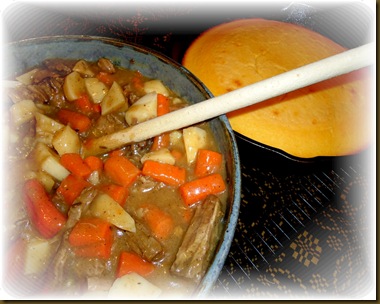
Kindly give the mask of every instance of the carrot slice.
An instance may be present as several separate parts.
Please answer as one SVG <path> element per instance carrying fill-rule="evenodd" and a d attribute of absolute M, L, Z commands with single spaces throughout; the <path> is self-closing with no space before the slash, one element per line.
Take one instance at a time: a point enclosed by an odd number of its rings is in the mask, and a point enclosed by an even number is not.
<path fill-rule="evenodd" d="M 60 161 L 61 165 L 62 165 L 74 175 L 84 179 L 87 179 L 92 172 L 90 168 L 84 161 L 80 155 L 81 154 L 75 153 L 66 153 L 61 156 Z"/>
<path fill-rule="evenodd" d="M 186 181 L 186 170 L 183 168 L 177 166 L 150 160 L 144 162 L 142 170 L 143 175 L 149 176 L 153 178 L 158 181 L 163 182 L 166 184 L 174 186 L 179 186 Z"/>
<path fill-rule="evenodd" d="M 58 120 L 62 123 L 66 125 L 70 125 L 73 129 L 79 132 L 85 132 L 90 129 L 91 125 L 91 121 L 90 118 L 83 114 L 73 111 L 66 109 L 60 109 L 57 114 Z"/>
<path fill-rule="evenodd" d="M 162 210 L 158 207 L 152 204 L 145 204 L 140 208 L 143 208 L 143 218 L 147 223 L 154 236 L 160 239 L 167 239 L 173 233 L 174 227 L 174 221 L 172 217 L 167 213 Z"/>
<path fill-rule="evenodd" d="M 122 186 L 127 187 L 133 183 L 141 173 L 141 170 L 136 167 L 133 163 L 123 156 L 114 156 L 107 159 L 104 164 L 104 171 L 107 176 L 115 183 Z"/>
<path fill-rule="evenodd" d="M 99 157 L 95 156 L 89 156 L 84 159 L 84 163 L 92 170 L 90 171 L 97 171 L 101 172 L 103 169 L 103 162 Z"/>
<path fill-rule="evenodd" d="M 83 218 L 78 221 L 75 225 L 70 233 L 68 238 L 69 242 L 72 246 L 84 246 L 94 244 L 108 240 L 110 236 L 111 232 L 111 224 L 106 221 L 99 218 L 92 217 L 90 218 Z"/>
<path fill-rule="evenodd" d="M 161 116 L 166 114 L 170 112 L 170 103 L 169 98 L 159 93 L 157 95 L 157 116 Z M 151 151 L 156 151 L 162 148 L 167 147 L 169 146 L 170 142 L 170 137 L 169 133 L 164 133 L 154 137 L 152 147 L 151 146 Z"/>
<path fill-rule="evenodd" d="M 179 189 L 183 200 L 186 205 L 191 206 L 196 203 L 204 199 L 211 194 L 218 194 L 222 192 L 226 189 L 226 186 L 223 179 L 221 175 L 217 173 L 209 175 L 204 177 L 196 179 L 181 185 Z"/>
<path fill-rule="evenodd" d="M 111 256 L 111 246 L 112 244 L 111 239 L 112 241 L 111 237 L 110 239 L 103 242 L 99 242 L 95 244 L 88 245 L 86 246 L 76 247 L 73 249 L 74 253 L 78 256 L 85 257 L 91 257 L 107 259 Z"/>
<path fill-rule="evenodd" d="M 111 224 L 101 219 L 97 218 L 81 218 L 76 224 L 73 228 L 69 235 L 68 239 L 76 255 L 84 257 L 97 257 L 106 259 L 110 257 L 111 253 L 112 241 L 112 237 Z"/>
<path fill-rule="evenodd" d="M 97 79 L 102 82 L 109 86 L 112 85 L 115 79 L 115 77 L 111 74 L 104 72 L 99 72 L 96 76 Z"/>
<path fill-rule="evenodd" d="M 41 235 L 46 238 L 51 238 L 57 234 L 66 223 L 66 218 L 54 205 L 51 201 L 46 192 L 42 184 L 36 179 L 31 179 L 25 182 L 23 190 L 24 194 L 24 201 L 26 205 L 26 209 L 30 219 L 32 223 L 36 228 Z"/>
<path fill-rule="evenodd" d="M 143 80 L 142 75 L 141 73 L 137 71 L 131 81 L 133 87 L 139 91 L 145 90 L 144 89 L 144 84 Z"/>
<path fill-rule="evenodd" d="M 140 275 L 145 277 L 152 273 L 155 269 L 155 265 L 150 262 L 145 260 L 141 257 L 133 252 L 129 252 L 123 251 L 120 255 L 118 264 L 117 269 L 116 276 L 119 278 L 129 273 L 134 272 Z"/>
<path fill-rule="evenodd" d="M 196 161 L 195 165 L 194 172 L 197 177 L 200 177 L 215 173 L 216 173 L 221 169 L 223 156 L 220 153 L 213 151 L 205 149 L 199 149 L 197 153 Z"/>
<path fill-rule="evenodd" d="M 72 174 L 70 174 L 63 180 L 57 189 L 56 193 L 62 195 L 65 201 L 68 205 L 72 205 L 75 200 L 81 193 L 85 188 L 90 186 L 91 184 L 88 182 L 79 177 Z"/>
<path fill-rule="evenodd" d="M 128 188 L 114 184 L 105 184 L 107 185 L 102 185 L 100 186 L 100 190 L 107 194 L 112 198 L 118 203 L 122 206 L 124 206 L 129 193 Z"/>
<path fill-rule="evenodd" d="M 169 146 L 170 144 L 170 137 L 169 133 L 163 133 L 153 138 L 153 143 L 151 147 L 151 151 L 156 151 Z"/>
<path fill-rule="evenodd" d="M 95 113 L 99 113 L 101 109 L 100 105 L 96 104 L 95 104 L 92 102 L 87 94 L 84 94 L 74 101 L 74 104 L 78 110 L 80 112 L 86 115 L 88 114 Z"/>

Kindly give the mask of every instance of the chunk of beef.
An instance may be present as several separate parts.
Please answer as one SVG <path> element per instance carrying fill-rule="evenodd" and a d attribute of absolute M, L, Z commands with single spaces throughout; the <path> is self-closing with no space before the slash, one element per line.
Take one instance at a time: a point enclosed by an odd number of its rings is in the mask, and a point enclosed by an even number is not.
<path fill-rule="evenodd" d="M 136 225 L 136 233 L 126 232 L 128 245 L 134 252 L 141 256 L 145 259 L 149 261 L 158 261 L 162 259 L 164 254 L 162 244 L 154 238 L 149 231 L 143 224 L 138 221 L 135 221 Z"/>
<path fill-rule="evenodd" d="M 170 269 L 171 272 L 177 275 L 191 279 L 198 283 L 199 283 L 206 271 L 210 261 L 213 256 L 219 236 L 221 221 L 223 214 L 221 210 L 221 203 L 218 197 L 211 195 L 206 198 L 204 202 L 196 207 L 195 213 L 188 229 L 185 234 L 183 241 L 177 253 L 176 258 Z"/>
<path fill-rule="evenodd" d="M 124 117 L 121 115 L 110 113 L 111 114 L 101 116 L 97 119 L 94 125 L 91 130 L 91 132 L 92 136 L 96 137 L 100 137 L 106 135 L 111 134 L 122 129 L 126 127 L 126 124 L 124 120 Z"/>
<path fill-rule="evenodd" d="M 49 70 L 58 74 L 62 76 L 65 76 L 72 72 L 72 70 L 76 62 L 76 60 L 68 59 L 52 58 L 54 59 L 48 59 L 44 60 L 43 65 Z"/>
<path fill-rule="evenodd" d="M 85 213 L 87 208 L 96 195 L 98 191 L 93 188 L 86 188 L 74 202 L 70 209 L 68 213 L 68 218 L 64 228 L 56 237 L 60 242 L 57 247 L 57 251 L 51 263 L 52 277 L 49 283 L 52 289 L 59 289 L 63 286 L 70 284 L 70 280 L 74 274 L 67 275 L 67 268 L 68 270 L 67 263 L 70 253 L 70 246 L 68 241 L 68 237 L 71 230 L 81 217 L 82 214 Z M 65 280 L 65 278 L 69 278 L 69 281 Z"/>
<path fill-rule="evenodd" d="M 113 64 L 109 59 L 105 58 L 100 58 L 102 59 L 99 59 L 97 64 L 101 71 L 112 74 L 116 72 L 116 70 Z"/>

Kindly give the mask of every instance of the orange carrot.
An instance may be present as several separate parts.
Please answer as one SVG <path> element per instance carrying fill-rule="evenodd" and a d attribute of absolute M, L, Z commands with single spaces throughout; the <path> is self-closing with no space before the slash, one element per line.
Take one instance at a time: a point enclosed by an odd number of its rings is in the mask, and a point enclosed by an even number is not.
<path fill-rule="evenodd" d="M 143 214 L 143 218 L 147 223 L 154 236 L 160 239 L 167 239 L 172 233 L 174 229 L 174 222 L 171 216 L 167 213 L 162 210 L 158 207 L 152 204 L 144 204 L 142 207 L 144 211 Z"/>
<path fill-rule="evenodd" d="M 91 122 L 90 118 L 83 114 L 73 111 L 66 109 L 60 109 L 57 114 L 57 116 L 60 122 L 66 125 L 70 125 L 73 129 L 79 132 L 84 132 L 88 130 L 91 126 Z"/>
<path fill-rule="evenodd" d="M 197 177 L 200 177 L 215 173 L 216 173 L 221 169 L 222 163 L 222 158 L 223 160 L 222 154 L 221 154 L 217 152 L 205 149 L 198 149 L 196 160 L 194 172 Z"/>
<path fill-rule="evenodd" d="M 75 153 L 66 153 L 61 156 L 60 160 L 60 164 L 62 165 L 74 175 L 81 178 L 86 179 L 87 179 L 92 172 L 90 168 L 84 161 L 80 155 L 81 154 Z"/>
<path fill-rule="evenodd" d="M 96 113 L 100 113 L 101 108 L 100 105 L 96 104 L 95 104 L 92 102 L 87 94 L 84 94 L 74 101 L 74 103 L 79 112 L 80 112 L 86 115 L 89 114 L 96 112 Z"/>
<path fill-rule="evenodd" d="M 116 274 L 117 278 L 119 278 L 129 273 L 133 272 L 145 277 L 152 273 L 155 269 L 155 265 L 150 262 L 145 260 L 141 257 L 135 253 L 123 251 L 120 255 Z"/>
<path fill-rule="evenodd" d="M 157 95 L 157 116 L 161 116 L 166 114 L 170 112 L 170 102 L 169 98 L 159 93 Z"/>
<path fill-rule="evenodd" d="M 153 178 L 156 180 L 172 186 L 179 186 L 186 181 L 186 170 L 183 168 L 177 166 L 150 160 L 144 162 L 142 170 L 142 174 Z"/>
<path fill-rule="evenodd" d="M 110 152 L 109 153 L 109 157 L 118 156 L 123 156 L 124 154 L 123 150 L 121 149 L 118 149 L 114 150 Z"/>
<path fill-rule="evenodd" d="M 130 161 L 126 157 L 122 156 L 114 156 L 107 159 L 104 164 L 104 171 L 107 176 L 115 183 L 122 186 L 127 187 L 131 185 L 137 178 L 142 171 L 138 168 Z"/>
<path fill-rule="evenodd" d="M 183 153 L 177 149 L 173 149 L 172 151 L 171 149 L 171 154 L 172 154 L 176 161 L 178 161 L 183 157 Z"/>
<path fill-rule="evenodd" d="M 74 253 L 78 256 L 85 257 L 90 257 L 107 259 L 111 256 L 111 251 L 112 239 L 111 239 L 104 242 L 100 242 L 95 244 L 87 245 L 89 246 L 74 247 L 73 249 Z"/>
<path fill-rule="evenodd" d="M 170 144 L 170 137 L 169 133 L 163 133 L 153 138 L 153 143 L 151 147 L 151 151 L 156 151 L 169 146 Z"/>
<path fill-rule="evenodd" d="M 92 257 L 109 258 L 111 253 L 112 237 L 111 224 L 99 218 L 81 218 L 76 224 L 73 228 L 69 235 L 68 240 L 70 245 L 74 247 L 74 251 L 78 256 Z"/>
<path fill-rule="evenodd" d="M 103 169 L 103 162 L 99 157 L 95 156 L 89 156 L 84 159 L 84 163 L 92 170 L 90 171 L 97 171 L 101 172 Z"/>
<path fill-rule="evenodd" d="M 132 84 L 134 88 L 140 91 L 144 89 L 144 85 L 141 73 L 137 71 L 131 81 Z"/>
<path fill-rule="evenodd" d="M 51 238 L 57 234 L 66 223 L 66 218 L 54 205 L 51 201 L 46 192 L 42 184 L 36 179 L 29 179 L 24 185 L 24 201 L 26 205 L 26 209 L 30 219 L 32 223 L 36 228 L 41 235 L 46 238 Z"/>
<path fill-rule="evenodd" d="M 108 184 L 104 185 L 104 184 L 100 186 L 100 190 L 105 193 L 109 195 L 112 198 L 118 203 L 122 206 L 124 206 L 129 193 L 128 188 L 114 184 Z"/>
<path fill-rule="evenodd" d="M 183 200 L 186 206 L 190 206 L 204 199 L 211 194 L 218 194 L 222 192 L 226 189 L 226 186 L 221 175 L 217 173 L 209 175 L 204 177 L 193 180 L 182 185 L 179 189 Z"/>
<path fill-rule="evenodd" d="M 110 86 L 114 82 L 115 78 L 113 75 L 105 72 L 99 72 L 96 76 L 98 80 Z"/>
<path fill-rule="evenodd" d="M 157 95 L 157 116 L 161 116 L 170 112 L 170 103 L 169 98 L 159 93 Z M 167 147 L 169 146 L 170 142 L 170 138 L 169 133 L 164 133 L 154 137 L 153 142 L 151 149 L 151 151 L 156 151 L 162 148 Z"/>
<path fill-rule="evenodd" d="M 72 174 L 70 174 L 63 180 L 57 189 L 56 193 L 62 195 L 65 201 L 68 205 L 72 205 L 75 200 L 81 193 L 85 188 L 90 186 L 91 184 L 83 179 Z"/>

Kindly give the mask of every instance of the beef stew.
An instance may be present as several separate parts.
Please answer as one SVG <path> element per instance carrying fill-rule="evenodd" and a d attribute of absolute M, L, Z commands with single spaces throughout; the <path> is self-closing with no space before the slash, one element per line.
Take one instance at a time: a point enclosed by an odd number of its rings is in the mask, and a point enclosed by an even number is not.
<path fill-rule="evenodd" d="M 204 275 L 221 234 L 228 193 L 224 160 L 209 125 L 205 123 L 164 134 L 143 142 L 134 143 L 113 151 L 99 155 L 83 156 L 81 146 L 93 138 L 110 134 L 126 127 L 186 106 L 187 102 L 168 88 L 158 79 L 149 79 L 137 71 L 121 68 L 105 57 L 94 62 L 53 58 L 15 78 L 21 84 L 8 92 L 8 142 L 6 146 L 9 190 L 4 207 L 7 212 L 6 234 L 9 241 L 5 253 L 5 275 L 7 288 L 20 295 L 56 295 L 84 297 L 99 293 L 105 297 L 128 298 L 157 298 L 175 294 L 189 296 Z M 183 255 L 192 255 L 198 241 L 198 258 L 183 263 Z M 191 245 L 185 243 L 190 237 Z"/>

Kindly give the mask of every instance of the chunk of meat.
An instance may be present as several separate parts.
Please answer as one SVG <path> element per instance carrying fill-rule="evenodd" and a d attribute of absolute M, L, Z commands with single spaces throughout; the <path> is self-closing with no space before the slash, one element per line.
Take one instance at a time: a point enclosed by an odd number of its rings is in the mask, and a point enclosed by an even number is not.
<path fill-rule="evenodd" d="M 136 233 L 127 232 L 128 238 L 127 236 L 127 241 L 130 248 L 136 253 L 145 259 L 149 261 L 158 261 L 162 259 L 164 254 L 163 248 L 160 242 L 153 237 L 150 233 L 148 229 L 141 223 L 135 220 L 136 228 Z"/>
<path fill-rule="evenodd" d="M 66 59 L 54 58 L 52 59 L 48 59 L 44 60 L 43 65 L 49 70 L 53 72 L 55 72 L 62 76 L 65 76 L 69 74 L 72 70 L 76 62 L 77 61 L 70 59 Z"/>
<path fill-rule="evenodd" d="M 98 67 L 99 67 L 101 71 L 112 74 L 116 72 L 116 70 L 114 66 L 110 60 L 106 58 L 102 58 L 98 60 Z"/>
<path fill-rule="evenodd" d="M 196 207 L 195 213 L 188 229 L 185 234 L 183 241 L 177 253 L 176 258 L 170 270 L 173 274 L 191 279 L 198 283 L 203 278 L 216 247 L 223 214 L 221 207 L 221 203 L 218 197 L 211 195 L 206 198 L 204 202 Z"/>

